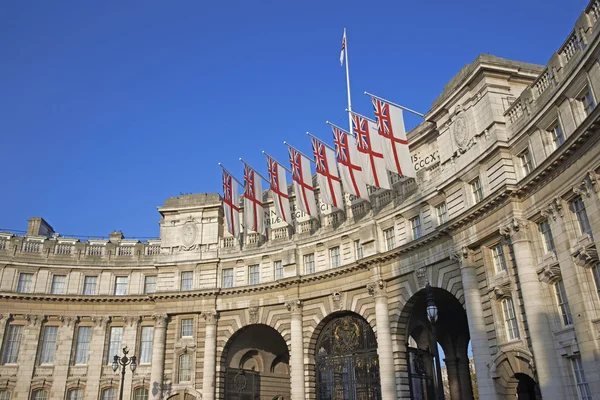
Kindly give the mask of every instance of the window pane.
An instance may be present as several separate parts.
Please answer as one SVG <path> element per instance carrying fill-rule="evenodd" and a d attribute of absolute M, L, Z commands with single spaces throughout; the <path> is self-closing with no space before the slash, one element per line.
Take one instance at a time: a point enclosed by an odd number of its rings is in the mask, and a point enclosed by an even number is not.
<path fill-rule="evenodd" d="M 560 310 L 563 323 L 565 326 L 573 324 L 570 308 L 569 306 L 563 281 L 560 280 L 555 283 L 555 293 L 559 310 Z"/>
<path fill-rule="evenodd" d="M 502 245 L 496 245 L 498 246 L 494 247 L 492 251 L 495 270 L 496 274 L 502 271 L 507 271 L 507 267 L 505 258 Z"/>
<path fill-rule="evenodd" d="M 110 333 L 109 350 L 107 356 L 107 364 L 112 364 L 115 355 L 121 356 L 121 347 L 123 335 L 123 327 L 111 327 Z"/>
<path fill-rule="evenodd" d="M 192 337 L 193 335 L 193 319 L 182 319 L 181 322 L 181 337 Z"/>
<path fill-rule="evenodd" d="M 17 363 L 18 356 L 22 334 L 23 326 L 21 325 L 10 325 L 8 330 L 4 352 L 3 360 L 3 364 L 10 364 Z"/>
<path fill-rule="evenodd" d="M 86 276 L 84 279 L 84 290 L 83 294 L 86 295 L 96 295 L 96 289 L 97 277 L 93 276 Z"/>
<path fill-rule="evenodd" d="M 141 335 L 140 354 L 139 363 L 150 363 L 152 359 L 153 330 L 153 326 L 143 326 L 141 330 Z"/>
<path fill-rule="evenodd" d="M 551 126 L 550 130 L 554 144 L 555 149 L 556 148 L 564 143 L 565 139 L 565 137 L 561 126 L 559 122 L 557 121 Z"/>
<path fill-rule="evenodd" d="M 439 225 L 443 224 L 443 223 L 447 222 L 447 211 L 446 204 L 444 201 L 443 203 L 436 207 L 438 222 Z"/>
<path fill-rule="evenodd" d="M 571 206 L 572 210 L 576 215 L 578 222 L 581 235 L 582 234 L 587 234 L 591 235 L 592 233 L 584 203 L 580 196 L 571 202 Z"/>
<path fill-rule="evenodd" d="M 63 294 L 67 291 L 65 291 L 66 280 L 66 276 L 62 275 L 54 275 L 52 279 L 51 292 L 51 294 Z"/>
<path fill-rule="evenodd" d="M 184 354 L 180 356 L 179 361 L 179 382 L 187 382 L 191 381 L 191 355 L 187 354 Z"/>
<path fill-rule="evenodd" d="M 355 248 L 356 258 L 357 260 L 363 258 L 363 247 L 359 240 L 357 240 L 353 243 L 355 243 Z"/>
<path fill-rule="evenodd" d="M 113 388 L 109 388 L 102 391 L 102 400 L 116 400 L 116 390 Z"/>
<path fill-rule="evenodd" d="M 591 391 L 587 382 L 580 355 L 571 358 L 571 363 L 580 399 L 583 400 L 592 400 Z"/>
<path fill-rule="evenodd" d="M 538 229 L 542 237 L 545 252 L 554 252 L 555 250 L 552 233 L 548 222 L 544 221 L 538 224 Z"/>
<path fill-rule="evenodd" d="M 83 398 L 83 391 L 78 389 L 76 389 L 68 392 L 68 400 L 82 400 Z"/>
<path fill-rule="evenodd" d="M 502 305 L 505 322 L 506 326 L 508 340 L 512 340 L 520 338 L 513 302 L 511 298 L 507 298 L 502 301 Z"/>
<path fill-rule="evenodd" d="M 420 219 L 420 216 L 418 216 L 412 219 L 411 220 L 411 226 L 413 235 L 413 239 L 417 239 L 421 237 L 422 235 Z"/>
<path fill-rule="evenodd" d="M 314 252 L 313 254 L 304 255 L 304 261 L 305 273 L 307 274 L 311 274 L 315 272 Z"/>
<path fill-rule="evenodd" d="M 255 285 L 259 283 L 260 282 L 259 269 L 259 265 L 251 265 L 253 266 L 249 266 L 249 271 L 248 269 L 249 277 L 249 284 L 251 285 Z"/>
<path fill-rule="evenodd" d="M 232 267 L 227 269 L 223 269 L 222 274 L 222 286 L 225 288 L 229 288 L 233 287 L 233 271 Z"/>
<path fill-rule="evenodd" d="M 75 360 L 75 364 L 87 364 L 88 360 L 89 352 L 89 347 L 91 339 L 92 327 L 78 327 L 76 351 Z"/>
<path fill-rule="evenodd" d="M 135 400 L 148 400 L 148 389 L 144 388 L 137 388 L 135 391 Z"/>
<path fill-rule="evenodd" d="M 340 251 L 339 246 L 337 247 L 332 248 L 329 250 L 330 256 L 331 268 L 336 268 L 340 266 Z"/>
<path fill-rule="evenodd" d="M 185 291 L 194 289 L 193 288 L 193 272 L 189 271 L 187 271 L 181 273 L 181 291 L 185 290 Z"/>
<path fill-rule="evenodd" d="M 128 281 L 128 277 L 126 276 L 117 276 L 115 280 L 115 287 L 114 294 L 117 295 L 126 295 L 127 293 Z"/>
<path fill-rule="evenodd" d="M 275 280 L 278 280 L 283 278 L 283 268 L 282 261 L 276 261 L 274 262 Z"/>
<path fill-rule="evenodd" d="M 5 390 L 0 390 L 0 400 L 10 400 L 11 394 L 9 391 Z"/>
<path fill-rule="evenodd" d="M 396 247 L 395 244 L 395 236 L 394 227 L 384 230 L 384 239 L 386 243 L 386 249 L 387 251 L 391 250 Z"/>
<path fill-rule="evenodd" d="M 27 273 L 19 273 L 19 278 L 17 292 L 22 293 L 30 293 L 32 292 L 32 288 L 33 274 Z"/>
<path fill-rule="evenodd" d="M 40 358 L 40 364 L 49 364 L 53 363 L 56 348 L 56 344 L 58 328 L 57 326 L 46 326 L 44 329 L 44 333 L 42 341 L 42 346 Z"/>
<path fill-rule="evenodd" d="M 147 276 L 145 277 L 144 288 L 144 293 L 147 294 L 152 294 L 156 292 L 156 283 L 157 277 L 155 276 Z"/>
<path fill-rule="evenodd" d="M 48 398 L 47 391 L 45 390 L 34 390 L 32 393 L 32 400 L 47 400 Z"/>

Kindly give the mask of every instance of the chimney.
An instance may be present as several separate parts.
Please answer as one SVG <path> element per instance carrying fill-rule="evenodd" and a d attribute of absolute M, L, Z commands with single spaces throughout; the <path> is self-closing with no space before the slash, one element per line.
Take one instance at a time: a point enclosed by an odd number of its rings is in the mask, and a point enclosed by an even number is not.
<path fill-rule="evenodd" d="M 55 233 L 52 227 L 43 218 L 39 217 L 33 217 L 28 220 L 28 224 L 27 235 L 30 236 L 43 236 L 50 237 Z"/>
<path fill-rule="evenodd" d="M 124 239 L 124 235 L 123 235 L 122 231 L 114 231 L 109 234 L 109 238 L 110 242 L 119 242 L 119 241 Z"/>

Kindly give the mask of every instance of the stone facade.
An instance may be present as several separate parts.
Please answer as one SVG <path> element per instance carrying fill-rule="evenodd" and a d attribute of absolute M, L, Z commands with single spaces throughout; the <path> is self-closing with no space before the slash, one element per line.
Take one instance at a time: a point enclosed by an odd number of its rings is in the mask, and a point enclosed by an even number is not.
<path fill-rule="evenodd" d="M 480 398 L 592 399 L 600 392 L 600 274 L 597 241 L 600 236 L 600 110 L 596 105 L 600 92 L 600 1 L 595 0 L 583 11 L 570 35 L 545 67 L 483 55 L 460 71 L 434 102 L 424 121 L 408 134 L 418 179 L 394 178 L 394 190 L 374 190 L 369 201 L 347 198 L 343 211 L 321 204 L 321 218 L 312 220 L 296 211 L 293 228 L 276 219 L 270 197 L 266 194 L 267 238 L 250 233 L 237 240 L 226 233 L 219 194 L 184 195 L 167 200 L 160 209 L 160 239 L 141 242 L 114 231 L 108 239 L 83 241 L 59 236 L 43 218 L 30 218 L 27 234 L 0 233 L 0 332 L 3 338 L 0 371 L 0 395 L 14 399 L 109 398 L 119 390 L 120 375 L 111 369 L 113 351 L 127 344 L 139 361 L 136 371 L 125 374 L 125 399 L 235 399 L 246 389 L 267 398 L 320 399 L 328 384 L 321 370 L 323 336 L 334 326 L 336 338 L 358 332 L 360 321 L 366 321 L 365 337 L 376 336 L 377 380 L 366 385 L 382 399 L 418 398 L 429 389 L 431 363 L 425 362 L 421 378 L 412 356 L 430 360 L 431 328 L 424 316 L 424 285 L 430 281 L 439 307 L 438 340 L 444 350 L 452 399 L 472 399 L 467 346 L 470 341 Z"/>

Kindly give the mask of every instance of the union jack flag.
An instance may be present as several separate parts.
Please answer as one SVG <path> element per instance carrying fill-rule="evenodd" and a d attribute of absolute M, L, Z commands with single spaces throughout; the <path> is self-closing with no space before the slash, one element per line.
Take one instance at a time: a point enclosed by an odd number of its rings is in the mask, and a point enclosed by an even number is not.
<path fill-rule="evenodd" d="M 292 175 L 294 180 L 298 182 L 302 182 L 302 174 L 301 155 L 296 149 L 289 147 L 290 162 L 292 167 Z"/>
<path fill-rule="evenodd" d="M 313 154 L 315 155 L 315 160 L 317 172 L 323 174 L 327 174 L 328 169 L 325 148 L 324 144 L 317 140 L 312 137 Z"/>
<path fill-rule="evenodd" d="M 390 115 L 389 105 L 376 98 L 372 99 L 375 114 L 377 122 L 377 127 L 380 133 L 384 136 L 390 138 L 394 137 Z"/>
<path fill-rule="evenodd" d="M 250 166 L 246 165 L 245 166 L 244 170 L 245 190 L 245 196 L 251 199 L 255 199 L 255 190 L 254 183 L 255 175 L 254 171 Z"/>
<path fill-rule="evenodd" d="M 238 197 L 237 186 L 237 182 L 228 171 L 223 168 L 223 208 L 228 230 L 233 236 L 238 237 L 239 233 L 239 207 L 237 203 Z"/>
<path fill-rule="evenodd" d="M 333 127 L 334 140 L 336 151 L 336 157 L 339 162 L 345 165 L 350 162 L 350 158 L 348 146 L 348 141 L 347 134 L 336 127 Z"/>
<path fill-rule="evenodd" d="M 232 176 L 228 173 L 225 171 L 223 171 L 223 191 L 224 201 L 230 204 L 232 204 L 233 203 L 232 198 Z"/>
<path fill-rule="evenodd" d="M 316 216 L 317 214 L 316 204 L 314 194 L 314 189 L 312 185 L 312 178 L 310 170 L 309 159 L 304 160 L 305 158 L 300 152 L 288 144 L 288 147 L 293 180 L 296 197 L 296 205 L 305 213 L 311 216 Z"/>
<path fill-rule="evenodd" d="M 277 191 L 279 190 L 278 183 L 278 163 L 271 158 L 272 157 L 267 157 L 268 163 L 270 183 L 271 189 Z"/>
<path fill-rule="evenodd" d="M 370 134 L 368 126 L 368 120 L 355 114 L 352 115 L 353 130 L 357 137 L 358 141 L 358 146 L 363 150 L 368 151 L 371 149 L 371 145 Z"/>

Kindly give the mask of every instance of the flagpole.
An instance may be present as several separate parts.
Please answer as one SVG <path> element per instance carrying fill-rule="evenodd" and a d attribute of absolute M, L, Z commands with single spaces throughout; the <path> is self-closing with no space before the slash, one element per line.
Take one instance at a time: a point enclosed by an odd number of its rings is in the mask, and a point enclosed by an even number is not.
<path fill-rule="evenodd" d="M 268 157 L 274 161 L 285 170 L 290 173 L 292 173 L 292 171 L 284 166 L 284 165 L 275 159 L 264 151 L 262 151 L 263 154 Z"/>
<path fill-rule="evenodd" d="M 354 133 L 350 132 L 334 124 L 329 121 L 326 121 L 326 125 L 327 124 L 337 129 L 341 130 L 341 131 L 354 137 L 355 137 Z"/>
<path fill-rule="evenodd" d="M 310 157 L 305 154 L 296 148 L 285 141 L 283 143 L 287 145 L 289 147 L 295 150 L 300 154 L 306 158 L 311 162 L 316 164 L 314 160 Z"/>
<path fill-rule="evenodd" d="M 313 135 L 309 132 L 306 132 L 306 134 L 312 138 L 313 138 L 321 143 L 326 147 L 334 151 L 336 150 L 331 146 L 326 143 L 322 140 Z"/>
<path fill-rule="evenodd" d="M 241 158 L 239 158 L 240 161 L 250 168 L 261 178 L 268 183 L 270 183 L 270 181 L 263 176 L 250 165 L 247 163 Z"/>
<path fill-rule="evenodd" d="M 234 175 L 230 172 L 219 162 L 218 165 L 226 172 L 231 176 L 233 180 L 235 180 L 240 186 L 244 186 L 243 185 L 238 179 L 236 179 Z"/>
<path fill-rule="evenodd" d="M 370 118 L 358 113 L 348 109 L 345 110 L 350 113 L 358 116 L 371 122 L 376 123 L 376 120 Z"/>
<path fill-rule="evenodd" d="M 426 116 L 423 114 L 406 107 L 397 104 L 385 99 L 365 91 L 364 94 L 368 95 L 372 97 L 388 103 L 394 106 L 417 115 L 423 118 Z"/>
<path fill-rule="evenodd" d="M 347 91 L 348 105 L 348 110 L 352 112 L 351 94 L 349 74 L 348 50 L 348 42 L 346 34 L 346 28 L 344 28 L 345 51 L 345 59 Z M 350 114 L 349 115 L 349 130 L 352 131 L 352 118 Z"/>

